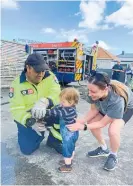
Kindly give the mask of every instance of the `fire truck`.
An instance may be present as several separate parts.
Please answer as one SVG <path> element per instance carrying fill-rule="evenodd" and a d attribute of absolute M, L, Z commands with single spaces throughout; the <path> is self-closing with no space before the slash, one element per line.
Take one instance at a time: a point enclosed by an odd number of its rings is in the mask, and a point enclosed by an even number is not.
<path fill-rule="evenodd" d="M 31 44 L 25 47 L 30 47 L 30 51 L 34 53 L 39 53 L 43 55 L 46 62 L 49 66 L 51 70 L 56 76 L 61 84 L 66 84 L 77 81 L 81 81 L 85 79 L 86 74 L 89 74 L 91 71 L 96 69 L 96 57 L 98 46 L 98 42 L 91 48 L 85 49 L 84 45 L 81 43 L 76 39 L 72 42 L 68 42 L 52 43 L 37 43 Z"/>

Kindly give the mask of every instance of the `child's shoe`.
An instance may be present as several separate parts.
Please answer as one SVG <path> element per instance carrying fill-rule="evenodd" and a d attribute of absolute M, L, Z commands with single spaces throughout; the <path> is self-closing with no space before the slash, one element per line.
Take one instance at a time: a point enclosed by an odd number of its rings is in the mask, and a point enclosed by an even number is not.
<path fill-rule="evenodd" d="M 61 160 L 57 163 L 60 165 L 65 165 L 65 161 L 63 160 Z M 71 164 L 72 166 L 72 161 Z"/>
<path fill-rule="evenodd" d="M 64 164 L 66 165 L 63 165 L 57 169 L 61 172 L 64 172 L 65 173 L 73 171 L 72 170 L 72 164 L 68 165 Z"/>

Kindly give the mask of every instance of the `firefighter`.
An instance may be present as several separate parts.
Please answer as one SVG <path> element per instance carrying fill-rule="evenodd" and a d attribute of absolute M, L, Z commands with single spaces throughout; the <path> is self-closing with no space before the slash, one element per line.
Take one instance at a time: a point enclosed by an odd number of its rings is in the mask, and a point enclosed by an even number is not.
<path fill-rule="evenodd" d="M 18 143 L 20 147 L 21 152 L 27 155 L 31 154 L 33 152 L 38 149 L 41 142 L 44 138 L 45 133 L 42 129 L 42 125 L 37 128 L 38 132 L 35 131 L 32 126 L 34 126 L 38 119 L 43 118 L 45 115 L 46 110 L 51 108 L 59 102 L 60 86 L 57 79 L 53 73 L 49 69 L 45 62 L 43 56 L 40 54 L 34 53 L 29 55 L 25 63 L 24 69 L 20 76 L 17 77 L 12 83 L 9 94 L 10 100 L 10 109 L 12 116 L 14 120 L 17 125 L 18 131 Z M 55 149 L 57 152 L 62 153 L 62 140 L 59 127 L 58 121 L 54 125 L 52 118 L 48 121 L 44 121 L 47 123 L 46 126 L 51 126 L 49 134 L 47 141 L 47 145 Z M 41 135 L 38 134 L 39 131 Z"/>

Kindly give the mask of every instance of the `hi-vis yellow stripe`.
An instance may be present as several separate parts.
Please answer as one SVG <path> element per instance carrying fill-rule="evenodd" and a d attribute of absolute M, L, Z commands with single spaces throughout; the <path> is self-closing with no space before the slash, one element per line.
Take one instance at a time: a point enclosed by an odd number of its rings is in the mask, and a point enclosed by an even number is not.
<path fill-rule="evenodd" d="M 54 124 L 54 128 L 59 129 L 60 129 L 60 124 Z"/>
<path fill-rule="evenodd" d="M 82 68 L 82 63 L 81 63 L 77 65 L 76 64 L 76 69 L 78 69 Z"/>
<path fill-rule="evenodd" d="M 50 130 L 54 137 L 59 140 L 62 141 L 62 138 L 60 133 L 59 133 L 52 127 Z"/>
<path fill-rule="evenodd" d="M 75 80 L 77 81 L 81 80 L 81 78 L 82 74 L 77 73 L 76 75 L 75 73 Z"/>
<path fill-rule="evenodd" d="M 25 109 L 25 106 L 19 106 L 15 107 L 11 107 L 10 110 L 18 110 L 21 109 L 19 110 Z"/>
<path fill-rule="evenodd" d="M 31 115 L 32 114 L 28 113 L 24 115 L 21 121 L 21 124 L 25 125 L 26 121 L 26 119 L 31 117 Z"/>
<path fill-rule="evenodd" d="M 72 47 L 74 47 L 78 48 L 79 44 L 77 41 L 75 41 L 72 43 Z"/>
<path fill-rule="evenodd" d="M 82 62 L 80 61 L 76 61 L 76 69 L 82 68 Z"/>

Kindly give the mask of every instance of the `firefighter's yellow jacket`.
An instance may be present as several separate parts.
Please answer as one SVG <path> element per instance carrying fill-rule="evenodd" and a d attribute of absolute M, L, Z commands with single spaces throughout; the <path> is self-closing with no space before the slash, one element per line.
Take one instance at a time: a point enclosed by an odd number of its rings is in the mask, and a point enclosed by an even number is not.
<path fill-rule="evenodd" d="M 10 109 L 13 119 L 19 123 L 25 126 L 27 118 L 31 118 L 31 113 L 29 112 L 32 108 L 34 105 L 39 99 L 44 97 L 49 99 L 51 103 L 52 103 L 55 105 L 59 103 L 60 86 L 57 79 L 53 73 L 49 71 L 45 72 L 45 74 L 42 81 L 37 85 L 34 85 L 30 83 L 26 80 L 26 76 L 24 70 L 21 75 L 16 78 L 12 83 L 10 89 L 9 95 L 10 99 Z M 60 140 L 61 140 L 61 136 L 53 129 L 55 128 L 59 129 L 59 124 L 55 124 L 55 127 L 51 129 L 52 134 L 53 132 L 53 136 L 55 136 Z"/>

